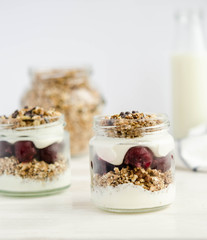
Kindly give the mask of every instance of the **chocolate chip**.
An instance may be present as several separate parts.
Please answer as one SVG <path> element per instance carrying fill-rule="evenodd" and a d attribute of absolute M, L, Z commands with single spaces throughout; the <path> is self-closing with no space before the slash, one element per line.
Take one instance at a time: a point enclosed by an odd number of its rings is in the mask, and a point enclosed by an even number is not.
<path fill-rule="evenodd" d="M 25 111 L 24 116 L 27 116 L 32 117 L 32 113 L 31 110 L 26 112 Z"/>
<path fill-rule="evenodd" d="M 33 112 L 33 110 L 37 109 L 35 108 L 37 107 L 34 107 L 29 111 Z"/>
<path fill-rule="evenodd" d="M 33 111 L 36 107 L 35 107 L 30 110 L 25 112 L 24 115 L 24 116 L 28 116 L 32 118 L 34 116 Z"/>
<path fill-rule="evenodd" d="M 132 111 L 132 113 L 140 113 L 137 111 Z"/>
<path fill-rule="evenodd" d="M 120 115 L 123 119 L 125 117 L 125 113 L 123 112 L 121 112 Z"/>
<path fill-rule="evenodd" d="M 113 126 L 113 121 L 112 120 L 108 120 L 107 123 L 108 126 Z"/>
<path fill-rule="evenodd" d="M 18 111 L 17 109 L 12 115 L 12 118 L 16 118 L 17 117 L 19 112 Z"/>
<path fill-rule="evenodd" d="M 93 169 L 93 162 L 91 160 L 91 169 Z"/>
<path fill-rule="evenodd" d="M 44 118 L 45 122 L 48 123 L 49 123 L 49 120 L 46 118 Z"/>
<path fill-rule="evenodd" d="M 127 111 L 127 112 L 124 113 L 127 115 L 129 115 L 131 113 Z"/>

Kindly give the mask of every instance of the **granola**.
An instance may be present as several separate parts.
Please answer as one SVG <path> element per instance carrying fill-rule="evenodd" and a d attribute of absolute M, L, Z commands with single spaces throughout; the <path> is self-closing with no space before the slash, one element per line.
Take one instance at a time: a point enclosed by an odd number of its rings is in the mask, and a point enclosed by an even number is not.
<path fill-rule="evenodd" d="M 171 171 L 172 170 L 169 170 L 163 173 L 159 170 L 149 168 L 145 170 L 146 169 L 140 168 L 132 168 L 128 166 L 124 168 L 123 167 L 120 171 L 119 168 L 115 167 L 114 170 L 102 175 L 98 174 L 94 174 L 92 185 L 97 186 L 104 187 L 111 186 L 115 187 L 119 185 L 120 184 L 131 183 L 135 185 L 138 185 L 142 187 L 147 190 L 152 191 L 152 192 L 161 190 L 167 188 L 169 184 L 173 182 L 173 177 Z"/>
<path fill-rule="evenodd" d="M 6 124 L 10 125 L 12 129 L 21 127 L 36 126 L 49 123 L 56 121 L 60 118 L 61 114 L 53 109 L 46 110 L 38 106 L 32 107 L 25 106 L 24 108 L 20 110 L 16 110 L 9 116 L 8 117 L 4 115 L 0 117 L 0 124 Z"/>
<path fill-rule="evenodd" d="M 1 165 L 0 172 L 0 176 L 4 174 L 9 175 L 18 176 L 24 179 L 31 179 L 44 181 L 47 180 L 51 180 L 55 177 L 64 172 L 68 167 L 68 163 L 67 159 L 60 155 L 59 157 L 58 155 L 58 160 L 53 164 L 49 164 L 44 161 L 38 161 L 38 160 L 34 158 L 31 162 L 24 163 L 20 162 L 17 158 L 13 156 L 9 157 L 0 158 L 0 167 Z"/>
<path fill-rule="evenodd" d="M 154 114 L 150 114 L 140 113 L 137 111 L 133 111 L 131 112 L 121 112 L 121 113 L 106 117 L 105 118 L 101 120 L 100 124 L 104 129 L 105 134 L 110 137 L 128 138 L 132 138 L 139 137 L 143 136 L 143 133 L 155 131 L 154 127 L 156 127 L 157 132 L 157 128 L 161 127 L 164 122 L 163 121 L 160 117 Z"/>
<path fill-rule="evenodd" d="M 75 155 L 86 152 L 88 148 L 88 142 L 92 135 L 92 122 L 94 116 L 100 114 L 103 103 L 103 100 L 100 94 L 89 85 L 89 73 L 85 69 L 75 68 L 73 69 L 59 69 L 46 71 L 36 72 L 33 79 L 32 88 L 22 97 L 22 105 L 39 105 L 47 108 L 52 107 L 64 114 L 67 123 L 66 128 L 70 133 L 71 143 L 71 151 L 72 155 Z"/>

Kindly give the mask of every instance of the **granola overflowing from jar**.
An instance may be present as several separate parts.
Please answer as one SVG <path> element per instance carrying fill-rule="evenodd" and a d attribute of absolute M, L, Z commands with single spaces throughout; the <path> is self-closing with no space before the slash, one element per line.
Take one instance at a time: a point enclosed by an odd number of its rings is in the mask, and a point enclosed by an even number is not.
<path fill-rule="evenodd" d="M 61 115 L 61 114 L 53 109 L 46 110 L 38 106 L 32 107 L 25 106 L 23 109 L 19 110 L 15 110 L 10 116 L 6 116 L 4 115 L 0 117 L 0 124 L 11 124 L 12 126 L 11 128 L 27 127 L 32 126 L 38 126 L 38 125 L 50 123 L 58 120 Z"/>
<path fill-rule="evenodd" d="M 32 88 L 22 97 L 22 105 L 31 105 L 36 104 L 47 108 L 50 107 L 54 108 L 65 115 L 65 119 L 67 124 L 66 129 L 70 132 L 71 144 L 71 151 L 72 155 L 77 155 L 88 151 L 88 142 L 92 135 L 92 122 L 94 116 L 100 114 L 103 103 L 103 99 L 97 90 L 93 89 L 89 83 L 89 73 L 88 69 L 78 68 L 72 69 L 56 69 L 36 72 L 33 76 Z"/>
<path fill-rule="evenodd" d="M 111 137 L 128 138 L 142 137 L 144 132 L 150 132 L 154 131 L 154 126 L 158 126 L 162 124 L 163 122 L 158 116 L 154 114 L 150 114 L 140 113 L 138 111 L 134 111 L 130 112 L 126 111 L 128 112 L 122 112 L 119 114 L 117 114 L 107 117 L 104 118 L 106 119 L 102 119 L 100 124 L 104 127 L 105 127 L 104 131 L 107 135 Z"/>

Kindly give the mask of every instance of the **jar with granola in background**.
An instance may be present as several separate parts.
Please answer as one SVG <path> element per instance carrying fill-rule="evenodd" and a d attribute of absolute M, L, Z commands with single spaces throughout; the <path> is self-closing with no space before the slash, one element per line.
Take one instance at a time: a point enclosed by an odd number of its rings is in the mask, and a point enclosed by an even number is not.
<path fill-rule="evenodd" d="M 70 160 L 69 137 L 68 132 L 64 130 L 65 123 L 63 114 L 53 110 L 45 110 L 39 107 L 29 108 L 26 105 L 23 109 L 17 110 L 8 117 L 4 116 L 0 116 L 0 193 L 9 196 L 39 196 L 57 193 L 69 187 L 71 182 L 71 176 L 69 160 Z"/>
<path fill-rule="evenodd" d="M 68 130 L 70 134 L 71 144 L 71 152 L 72 156 L 84 154 L 88 152 L 88 142 L 92 135 L 92 127 L 93 117 L 98 114 L 100 114 L 103 106 L 103 99 L 98 91 L 91 86 L 90 79 L 91 71 L 87 68 L 59 68 L 55 69 L 37 69 L 32 71 L 32 86 L 24 95 L 21 102 L 22 107 L 26 105 L 31 106 L 38 105 L 45 108 L 51 107 L 64 114 L 67 125 L 66 126 L 66 130 Z"/>
<path fill-rule="evenodd" d="M 99 207 L 105 210 L 119 212 L 142 212 L 156 210 L 164 207 L 172 203 L 175 196 L 174 167 L 174 142 L 173 137 L 168 133 L 169 125 L 168 118 L 163 114 L 148 114 L 140 113 L 136 111 L 132 111 L 109 116 L 97 116 L 94 120 L 94 125 L 95 135 L 90 141 L 91 184 L 92 201 Z"/>

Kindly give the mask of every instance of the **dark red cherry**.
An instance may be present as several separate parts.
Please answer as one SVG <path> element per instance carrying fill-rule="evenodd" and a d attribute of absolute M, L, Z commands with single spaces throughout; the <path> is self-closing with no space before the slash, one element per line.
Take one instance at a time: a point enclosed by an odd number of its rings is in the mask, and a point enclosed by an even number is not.
<path fill-rule="evenodd" d="M 11 157 L 9 156 L 13 155 L 13 145 L 6 141 L 0 141 L 0 157 Z"/>
<path fill-rule="evenodd" d="M 167 156 L 163 157 L 155 158 L 152 163 L 151 168 L 153 169 L 162 170 L 160 171 L 165 172 L 171 168 L 171 160 L 173 159 L 173 155 L 169 154 Z"/>
<path fill-rule="evenodd" d="M 20 162 L 28 162 L 32 161 L 35 156 L 37 152 L 35 147 L 33 143 L 34 142 L 28 141 L 20 141 L 16 142 L 14 147 L 15 149 L 15 155 Z"/>
<path fill-rule="evenodd" d="M 145 147 L 137 146 L 129 149 L 125 155 L 124 159 L 124 163 L 133 167 L 141 168 L 141 167 L 145 169 L 149 168 L 153 160 L 153 155 L 152 151 L 149 148 Z"/>
<path fill-rule="evenodd" d="M 116 166 L 109 163 L 105 161 L 96 155 L 95 156 L 91 165 L 94 173 L 98 173 L 98 174 L 102 175 L 108 172 L 113 171 L 114 167 L 116 167 Z"/>
<path fill-rule="evenodd" d="M 44 161 L 50 164 L 50 163 L 54 163 L 57 159 L 57 154 L 61 149 L 61 145 L 57 143 L 55 143 L 45 148 L 39 150 L 39 155 L 40 161 Z"/>

